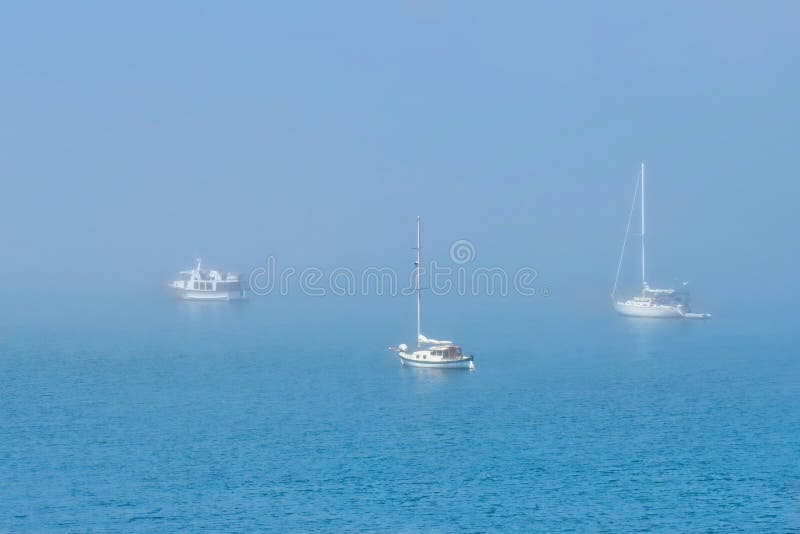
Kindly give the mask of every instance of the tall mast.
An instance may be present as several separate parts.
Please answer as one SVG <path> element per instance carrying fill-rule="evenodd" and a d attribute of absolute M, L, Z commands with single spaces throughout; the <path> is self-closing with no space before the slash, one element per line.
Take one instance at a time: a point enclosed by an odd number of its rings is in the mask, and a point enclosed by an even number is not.
<path fill-rule="evenodd" d="M 421 348 L 421 344 L 420 340 L 421 334 L 421 262 L 421 242 L 420 221 L 420 217 L 417 215 L 417 245 L 416 249 L 417 253 L 416 266 L 416 271 L 417 278 L 416 282 L 417 298 L 417 342 L 418 348 Z"/>
<path fill-rule="evenodd" d="M 643 292 L 646 285 L 645 268 L 645 175 L 644 164 L 642 161 L 641 166 L 641 250 L 642 288 Z"/>

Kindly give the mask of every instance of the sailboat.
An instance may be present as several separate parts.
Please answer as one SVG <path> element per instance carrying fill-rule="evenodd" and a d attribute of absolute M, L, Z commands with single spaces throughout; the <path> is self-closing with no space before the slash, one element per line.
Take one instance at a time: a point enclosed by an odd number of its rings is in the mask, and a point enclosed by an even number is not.
<path fill-rule="evenodd" d="M 460 369 L 474 370 L 474 361 L 473 356 L 463 354 L 461 347 L 450 341 L 439 340 L 428 338 L 421 333 L 421 242 L 420 217 L 417 216 L 417 256 L 415 264 L 416 274 L 417 320 L 417 350 L 411 352 L 406 344 L 401 344 L 396 347 L 389 348 L 399 356 L 401 364 L 414 367 Z"/>
<path fill-rule="evenodd" d="M 691 309 L 691 300 L 688 291 L 683 290 L 651 288 L 646 280 L 645 273 L 645 168 L 642 162 L 640 178 L 637 183 L 631 208 L 613 289 L 611 294 L 614 307 L 618 313 L 622 315 L 638 317 L 705 319 L 712 317 L 710 313 L 693 313 Z M 622 263 L 630 232 L 632 218 L 636 205 L 637 196 L 641 199 L 641 294 L 626 300 L 617 300 L 616 295 Z"/>

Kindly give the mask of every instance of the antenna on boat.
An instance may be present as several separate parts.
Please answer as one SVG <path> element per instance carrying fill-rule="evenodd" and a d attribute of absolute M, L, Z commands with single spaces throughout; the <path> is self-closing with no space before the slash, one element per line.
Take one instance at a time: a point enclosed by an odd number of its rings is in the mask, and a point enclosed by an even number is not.
<path fill-rule="evenodd" d="M 420 257 L 421 249 L 420 216 L 417 216 L 417 245 L 416 249 L 417 253 L 416 264 L 416 281 L 417 303 L 417 342 L 418 348 L 421 348 L 421 271 L 421 255 Z"/>
<path fill-rule="evenodd" d="M 201 267 L 201 258 L 199 257 L 197 257 L 195 261 L 197 262 L 196 270 L 199 271 Z"/>
<path fill-rule="evenodd" d="M 642 286 L 643 295 L 644 295 L 645 287 L 647 286 L 645 274 L 645 167 L 643 161 L 641 164 L 641 252 Z"/>

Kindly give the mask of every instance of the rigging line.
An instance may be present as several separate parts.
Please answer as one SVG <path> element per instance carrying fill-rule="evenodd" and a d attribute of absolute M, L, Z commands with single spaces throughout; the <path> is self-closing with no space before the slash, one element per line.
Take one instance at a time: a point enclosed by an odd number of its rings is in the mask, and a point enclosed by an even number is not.
<path fill-rule="evenodd" d="M 629 234 L 633 213 L 635 209 L 637 197 L 638 197 L 640 186 L 640 181 L 638 176 L 637 178 L 635 190 L 627 223 L 627 225 L 621 253 L 616 274 L 614 285 L 611 295 L 613 300 L 616 292 L 625 250 Z"/>

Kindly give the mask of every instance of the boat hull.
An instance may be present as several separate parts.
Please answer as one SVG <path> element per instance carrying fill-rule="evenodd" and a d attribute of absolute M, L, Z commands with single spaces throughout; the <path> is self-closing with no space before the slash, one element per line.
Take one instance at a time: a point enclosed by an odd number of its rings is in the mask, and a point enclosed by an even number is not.
<path fill-rule="evenodd" d="M 246 294 L 242 291 L 205 291 L 179 290 L 175 294 L 180 300 L 201 301 L 223 301 L 246 300 Z"/>
<path fill-rule="evenodd" d="M 683 318 L 685 313 L 676 306 L 650 305 L 641 305 L 629 304 L 625 302 L 614 302 L 614 308 L 618 313 L 625 316 L 655 318 Z"/>
<path fill-rule="evenodd" d="M 405 353 L 398 353 L 401 363 L 406 366 L 422 368 L 451 369 L 465 369 L 474 370 L 474 362 L 472 356 L 466 356 L 458 360 L 440 360 L 436 361 L 416 359 Z"/>

